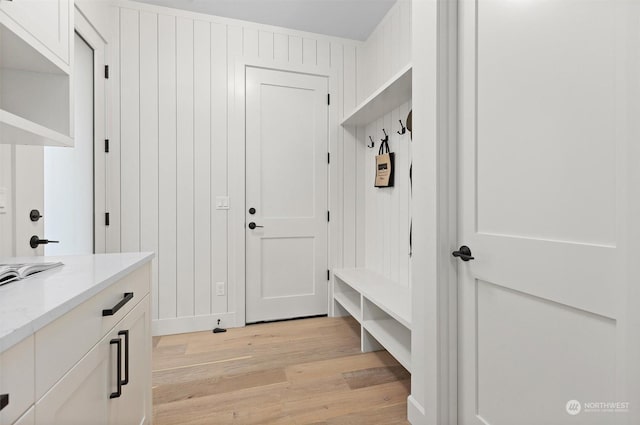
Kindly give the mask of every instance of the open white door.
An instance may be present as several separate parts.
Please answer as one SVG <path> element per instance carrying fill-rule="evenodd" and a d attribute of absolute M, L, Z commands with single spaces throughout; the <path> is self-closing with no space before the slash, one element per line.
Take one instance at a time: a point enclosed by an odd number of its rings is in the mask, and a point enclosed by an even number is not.
<path fill-rule="evenodd" d="M 475 260 L 459 263 L 460 364 L 459 423 L 485 425 L 626 424 L 637 423 L 637 395 L 628 389 L 638 380 L 630 367 L 640 359 L 628 357 L 633 344 L 630 333 L 631 304 L 640 309 L 640 300 L 627 302 L 632 286 L 638 286 L 633 228 L 640 201 L 638 174 L 640 133 L 640 39 L 638 2 L 608 0 L 566 1 L 463 0 L 460 4 L 460 124 L 460 244 L 468 245 Z"/>
<path fill-rule="evenodd" d="M 328 236 L 327 195 L 328 108 L 327 104 L 328 82 L 326 77 L 274 70 L 249 67 L 246 72 L 246 317 L 246 323 L 326 314 L 328 309 L 327 292 L 327 240 Z"/>

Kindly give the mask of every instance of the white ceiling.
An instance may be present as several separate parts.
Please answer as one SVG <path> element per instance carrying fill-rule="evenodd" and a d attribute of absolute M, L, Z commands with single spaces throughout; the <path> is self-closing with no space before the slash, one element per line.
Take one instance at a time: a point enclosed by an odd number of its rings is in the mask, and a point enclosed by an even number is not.
<path fill-rule="evenodd" d="M 254 22 L 333 36 L 359 40 L 366 40 L 396 0 L 139 0 L 147 3 Z"/>

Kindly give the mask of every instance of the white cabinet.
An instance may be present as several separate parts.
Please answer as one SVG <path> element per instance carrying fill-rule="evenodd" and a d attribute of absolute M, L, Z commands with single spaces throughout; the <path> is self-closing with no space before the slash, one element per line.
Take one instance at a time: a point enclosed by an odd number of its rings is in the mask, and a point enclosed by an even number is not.
<path fill-rule="evenodd" d="M 150 262 L 130 272 L 70 311 L 50 323 L 31 336 L 0 354 L 0 395 L 8 395 L 9 403 L 0 410 L 0 425 L 141 425 L 151 423 L 151 375 Z"/>
<path fill-rule="evenodd" d="M 36 404 L 36 424 L 43 425 L 79 425 L 140 424 L 147 423 L 150 410 L 150 340 L 149 317 L 149 296 L 147 296 L 104 337 L 40 400 Z"/>
<path fill-rule="evenodd" d="M 15 0 L 11 1 L 1 0 L 0 5 L 1 22 L 23 38 L 37 50 L 55 62 L 59 59 L 66 65 L 70 65 L 70 43 L 73 1 L 67 0 Z"/>
<path fill-rule="evenodd" d="M 0 425 L 11 424 L 24 414 L 34 402 L 34 372 L 33 368 L 34 348 L 34 339 L 33 336 L 24 340 L 0 355 L 0 396 L 4 400 L 0 405 Z"/>
<path fill-rule="evenodd" d="M 35 425 L 35 407 L 31 407 L 25 414 L 16 421 L 13 425 Z"/>
<path fill-rule="evenodd" d="M 47 145 L 52 146 L 73 146 L 72 74 L 74 29 L 73 22 L 73 0 L 0 0 L 0 143 L 7 144 Z"/>

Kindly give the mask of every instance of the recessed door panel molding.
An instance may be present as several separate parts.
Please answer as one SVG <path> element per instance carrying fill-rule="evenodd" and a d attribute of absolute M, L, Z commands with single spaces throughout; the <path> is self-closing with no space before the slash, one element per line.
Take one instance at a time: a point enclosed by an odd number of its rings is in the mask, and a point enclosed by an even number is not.
<path fill-rule="evenodd" d="M 616 137 L 619 111 L 615 106 L 625 98 L 616 91 L 616 33 L 615 8 L 607 1 L 581 2 L 579 6 L 571 1 L 537 2 L 504 1 L 478 1 L 478 36 L 477 137 L 478 231 L 484 233 L 603 245 L 615 245 L 616 207 L 616 144 L 611 141 Z M 544 21 L 544 32 L 539 26 Z"/>
<path fill-rule="evenodd" d="M 246 322 L 253 322 L 326 314 L 328 309 L 327 292 L 328 246 L 328 166 L 327 162 L 328 140 L 328 81 L 326 77 L 269 69 L 247 67 L 246 76 Z"/>

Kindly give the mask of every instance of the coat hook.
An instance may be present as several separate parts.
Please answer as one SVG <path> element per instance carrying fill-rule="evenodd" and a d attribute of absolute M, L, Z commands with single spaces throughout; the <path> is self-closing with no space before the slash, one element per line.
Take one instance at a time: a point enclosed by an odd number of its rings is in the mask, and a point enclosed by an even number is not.
<path fill-rule="evenodd" d="M 383 128 L 382 130 L 385 136 L 381 141 L 384 143 L 384 142 L 388 142 L 389 138 L 389 136 L 387 134 L 385 129 Z"/>
<path fill-rule="evenodd" d="M 406 132 L 406 128 L 402 122 L 402 120 L 399 120 L 401 126 L 401 130 L 396 132 L 399 133 L 397 134 L 404 135 Z"/>
<path fill-rule="evenodd" d="M 371 145 L 368 145 L 367 143 L 367 147 L 369 148 L 373 148 L 375 147 L 375 143 L 372 138 L 373 137 L 369 136 L 370 142 L 371 140 Z"/>

